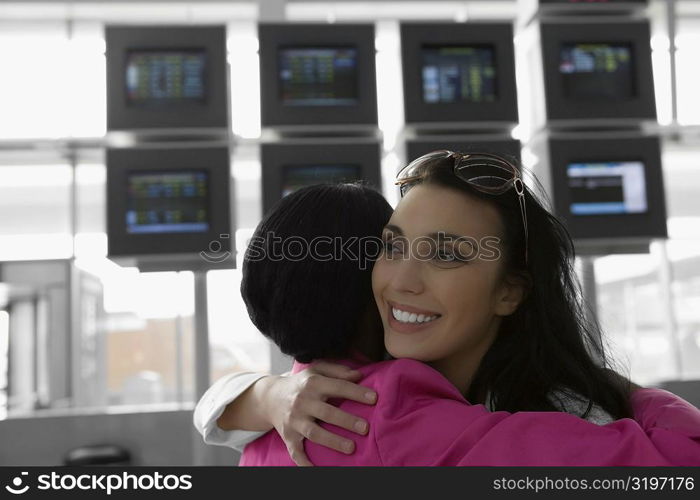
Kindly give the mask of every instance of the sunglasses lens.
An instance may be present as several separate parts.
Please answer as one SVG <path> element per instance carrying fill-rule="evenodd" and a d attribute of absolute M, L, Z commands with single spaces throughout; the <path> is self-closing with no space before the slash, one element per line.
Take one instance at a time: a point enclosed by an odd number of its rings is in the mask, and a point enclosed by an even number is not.
<path fill-rule="evenodd" d="M 470 175 L 468 179 L 464 179 L 468 181 L 467 182 L 475 187 L 480 187 L 488 189 L 495 189 L 503 187 L 507 184 L 508 180 L 495 176 L 472 176 Z"/>
<path fill-rule="evenodd" d="M 398 173 L 396 181 L 399 181 L 421 175 L 427 166 L 433 160 L 447 157 L 450 153 L 449 151 L 441 150 L 439 151 L 435 151 L 422 156 L 412 161 Z"/>
<path fill-rule="evenodd" d="M 466 158 L 455 170 L 455 174 L 463 180 L 467 182 L 475 188 L 490 191 L 500 190 L 509 187 L 511 183 L 516 176 L 516 170 L 510 165 L 498 159 L 487 157 L 472 156 Z"/>

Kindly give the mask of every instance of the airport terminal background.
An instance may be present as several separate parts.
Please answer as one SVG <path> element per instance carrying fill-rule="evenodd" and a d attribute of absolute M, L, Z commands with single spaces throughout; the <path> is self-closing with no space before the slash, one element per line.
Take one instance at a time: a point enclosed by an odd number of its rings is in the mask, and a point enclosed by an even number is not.
<path fill-rule="evenodd" d="M 401 64 L 401 21 L 430 21 L 441 22 L 512 22 L 518 16 L 517 0 L 333 2 L 280 0 L 184 2 L 81 1 L 67 2 L 45 0 L 0 3 L 0 436 L 2 465 L 59 465 L 73 449 L 96 444 L 113 444 L 128 451 L 131 463 L 142 465 L 235 464 L 238 456 L 230 450 L 203 446 L 190 421 L 197 396 L 197 352 L 196 289 L 206 286 L 209 379 L 240 370 L 277 370 L 284 361 L 251 323 L 239 293 L 240 261 L 247 241 L 269 204 L 263 189 L 282 195 L 322 175 L 351 180 L 373 176 L 392 206 L 399 200 L 392 176 L 409 158 Z M 639 384 L 669 388 L 696 405 L 700 404 L 700 97 L 697 88 L 697 55 L 700 50 L 700 0 L 651 0 L 644 14 L 649 20 L 656 119 L 652 128 L 660 137 L 667 238 L 653 238 L 646 253 L 621 253 L 578 261 L 580 271 L 596 279 L 586 287 L 596 299 L 596 311 L 613 352 Z M 230 152 L 232 250 L 239 265 L 232 269 L 208 269 L 204 283 L 193 271 L 143 272 L 108 258 L 108 180 L 114 175 L 130 189 L 121 207 L 128 215 L 122 236 L 173 231 L 187 235 L 225 227 L 229 220 L 214 219 L 203 200 L 217 183 L 206 165 L 119 173 L 119 162 L 129 157 L 107 152 L 108 67 L 105 26 L 225 26 L 228 97 L 227 139 Z M 259 62 L 258 22 L 373 23 L 376 54 L 376 145 L 364 135 L 353 159 L 331 165 L 322 156 L 306 164 L 285 165 L 278 158 L 302 154 L 289 145 L 266 143 L 265 121 L 284 126 L 275 110 L 261 110 L 261 73 Z M 309 98 L 291 82 L 299 58 L 331 59 L 341 73 L 335 95 L 320 85 L 311 105 L 352 106 L 358 99 L 353 89 L 364 88 L 353 69 L 362 52 L 349 46 L 284 49 L 280 54 L 281 76 L 279 95 L 288 107 L 309 105 Z M 145 66 L 172 63 L 186 69 L 185 86 L 172 92 L 191 103 L 212 101 L 200 77 L 210 59 L 196 50 L 131 51 L 125 54 L 127 99 L 136 108 L 148 111 L 150 97 L 136 76 Z M 634 186 L 644 165 L 631 159 L 618 162 L 569 162 L 566 173 L 573 199 L 571 213 L 644 213 L 648 207 L 639 190 L 622 204 L 591 204 L 577 187 L 577 179 L 593 173 L 622 176 Z M 473 101 L 494 101 L 498 93 L 491 69 L 494 53 L 478 45 L 467 51 L 436 46 L 424 48 L 424 65 L 452 57 L 459 61 L 479 61 L 483 86 L 454 88 Z M 526 168 L 535 166 L 541 158 L 533 140 L 536 125 L 523 96 L 531 95 L 518 78 L 519 118 L 511 136 L 526 145 L 519 153 Z M 186 220 L 149 220 L 154 204 L 147 194 L 174 187 L 183 194 Z M 421 97 L 426 104 L 452 100 L 435 68 L 424 71 Z M 628 45 L 611 43 L 606 49 L 623 68 L 632 50 Z M 577 45 L 570 45 L 562 53 L 575 73 Z M 328 150 L 347 151 L 342 139 L 326 138 Z M 609 91 L 625 93 L 632 83 L 620 80 Z M 109 146 L 123 147 L 130 138 L 115 134 Z M 581 82 L 571 77 L 565 92 L 576 92 Z M 204 124 L 224 116 L 201 115 Z M 376 155 L 376 169 L 366 159 Z M 108 157 L 116 168 L 108 174 Z M 515 45 L 523 42 L 516 28 Z"/>

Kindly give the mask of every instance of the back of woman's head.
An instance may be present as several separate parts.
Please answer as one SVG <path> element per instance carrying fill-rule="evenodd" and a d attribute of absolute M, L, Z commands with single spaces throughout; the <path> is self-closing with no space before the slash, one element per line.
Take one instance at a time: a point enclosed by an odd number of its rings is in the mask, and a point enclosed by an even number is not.
<path fill-rule="evenodd" d="M 526 239 L 519 200 L 514 188 L 500 195 L 485 194 L 474 189 L 453 174 L 454 158 L 449 157 L 432 160 L 424 169 L 422 182 L 457 190 L 495 205 L 500 212 L 503 228 L 502 240 L 503 278 L 521 280 L 527 291 L 525 298 L 513 315 L 503 317 L 497 337 L 483 358 L 466 395 L 470 401 L 484 401 L 487 392 L 495 409 L 510 411 L 557 411 L 550 398 L 556 391 L 573 392 L 584 397 L 587 403 L 596 404 L 616 418 L 631 416 L 627 389 L 605 369 L 612 363 L 606 353 L 598 324 L 585 313 L 585 306 L 574 268 L 574 245 L 563 223 L 548 210 L 544 190 L 533 175 L 520 169 L 527 182 L 538 191 L 537 197 L 529 187 L 525 188 L 527 235 Z M 500 155 L 516 165 L 515 159 Z"/>
<path fill-rule="evenodd" d="M 378 239 L 393 210 L 379 192 L 360 184 L 323 184 L 303 188 L 285 197 L 265 216 L 256 229 L 246 253 L 242 268 L 241 293 L 252 321 L 259 330 L 278 345 L 283 352 L 302 362 L 308 362 L 314 359 L 347 356 L 359 325 L 374 303 L 371 290 L 371 273 L 374 262 L 380 250 Z"/>

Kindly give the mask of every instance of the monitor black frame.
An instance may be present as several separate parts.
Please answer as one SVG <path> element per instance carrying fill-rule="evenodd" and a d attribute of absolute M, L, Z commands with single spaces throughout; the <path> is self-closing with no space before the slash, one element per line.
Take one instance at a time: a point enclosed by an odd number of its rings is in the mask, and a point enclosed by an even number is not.
<path fill-rule="evenodd" d="M 664 192 L 660 138 L 652 136 L 645 137 L 641 136 L 636 138 L 561 138 L 549 137 L 549 155 L 553 205 L 556 214 L 563 218 L 573 239 L 580 240 L 625 239 L 647 239 L 667 237 L 665 196 Z M 573 163 L 615 162 L 618 161 L 638 161 L 644 163 L 647 203 L 647 211 L 643 213 L 579 215 L 570 213 L 571 198 L 568 181 L 567 167 Z"/>
<path fill-rule="evenodd" d="M 258 28 L 260 55 L 261 113 L 262 127 L 345 125 L 377 126 L 377 107 L 375 29 L 373 24 L 260 23 Z M 284 105 L 280 97 L 279 64 L 279 48 L 325 48 L 350 47 L 357 49 L 358 105 L 322 106 Z"/>
<path fill-rule="evenodd" d="M 549 20 L 540 23 L 547 120 L 640 120 L 657 120 L 650 45 L 650 27 L 648 21 L 591 22 L 558 22 Z M 587 100 L 576 101 L 565 96 L 560 69 L 561 47 L 569 43 L 629 44 L 632 50 L 632 81 L 637 94 L 628 100 L 615 99 Z"/>
<path fill-rule="evenodd" d="M 422 155 L 435 150 L 446 149 L 453 151 L 466 152 L 476 152 L 503 153 L 514 158 L 519 162 L 521 161 L 521 150 L 522 146 L 519 140 L 515 139 L 501 138 L 493 138 L 474 136 L 460 139 L 452 138 L 438 139 L 440 138 L 413 139 L 406 141 L 406 161 L 407 163 Z"/>
<path fill-rule="evenodd" d="M 203 267 L 206 262 L 197 254 L 211 250 L 211 243 L 218 240 L 221 252 L 230 252 L 232 248 L 233 230 L 230 213 L 230 188 L 231 182 L 229 149 L 225 147 L 174 147 L 166 149 L 153 148 L 106 149 L 107 176 L 106 193 L 107 213 L 108 257 L 113 258 L 156 255 L 190 255 L 195 259 L 201 259 Z M 207 232 L 195 233 L 182 232 L 172 233 L 136 234 L 127 232 L 125 217 L 127 206 L 126 190 L 129 175 L 133 173 L 178 172 L 206 171 L 208 175 L 209 205 L 209 228 Z M 222 239 L 222 234 L 229 236 Z"/>
<path fill-rule="evenodd" d="M 229 125 L 229 86 L 228 65 L 226 57 L 226 26 L 130 26 L 108 25 L 105 29 L 107 64 L 107 131 L 125 131 L 151 129 L 227 129 Z M 128 54 L 135 51 L 187 51 L 193 49 L 203 49 L 206 54 L 204 81 L 206 98 L 204 103 L 183 103 L 170 109 L 129 105 L 126 95 L 126 65 Z"/>
<path fill-rule="evenodd" d="M 513 23 L 430 23 L 402 22 L 400 26 L 405 120 L 406 124 L 439 123 L 472 123 L 477 125 L 496 122 L 514 124 L 518 122 L 518 114 L 513 33 Z M 496 79 L 498 99 L 494 102 L 425 103 L 423 99 L 422 68 L 422 49 L 427 46 L 493 46 L 497 75 Z"/>
<path fill-rule="evenodd" d="M 381 192 L 381 146 L 378 141 L 368 142 L 356 142 L 330 143 L 319 141 L 309 142 L 293 142 L 265 143 L 261 145 L 262 187 L 263 215 L 267 213 L 281 198 L 283 183 L 284 168 L 295 164 L 302 165 L 325 164 L 360 165 L 360 178 L 365 183 Z"/>

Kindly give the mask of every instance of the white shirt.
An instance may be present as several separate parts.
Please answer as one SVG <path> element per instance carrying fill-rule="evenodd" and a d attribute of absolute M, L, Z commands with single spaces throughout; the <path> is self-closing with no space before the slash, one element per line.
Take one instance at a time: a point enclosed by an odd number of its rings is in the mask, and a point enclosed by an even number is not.
<path fill-rule="evenodd" d="M 206 392 L 198 402 L 193 415 L 193 422 L 197 430 L 202 434 L 204 442 L 208 444 L 230 447 L 242 452 L 246 445 L 264 434 L 263 432 L 238 430 L 230 431 L 225 431 L 218 427 L 217 420 L 222 414 L 226 406 L 237 398 L 258 380 L 267 375 L 263 373 L 240 372 L 227 375 L 216 381 Z"/>

